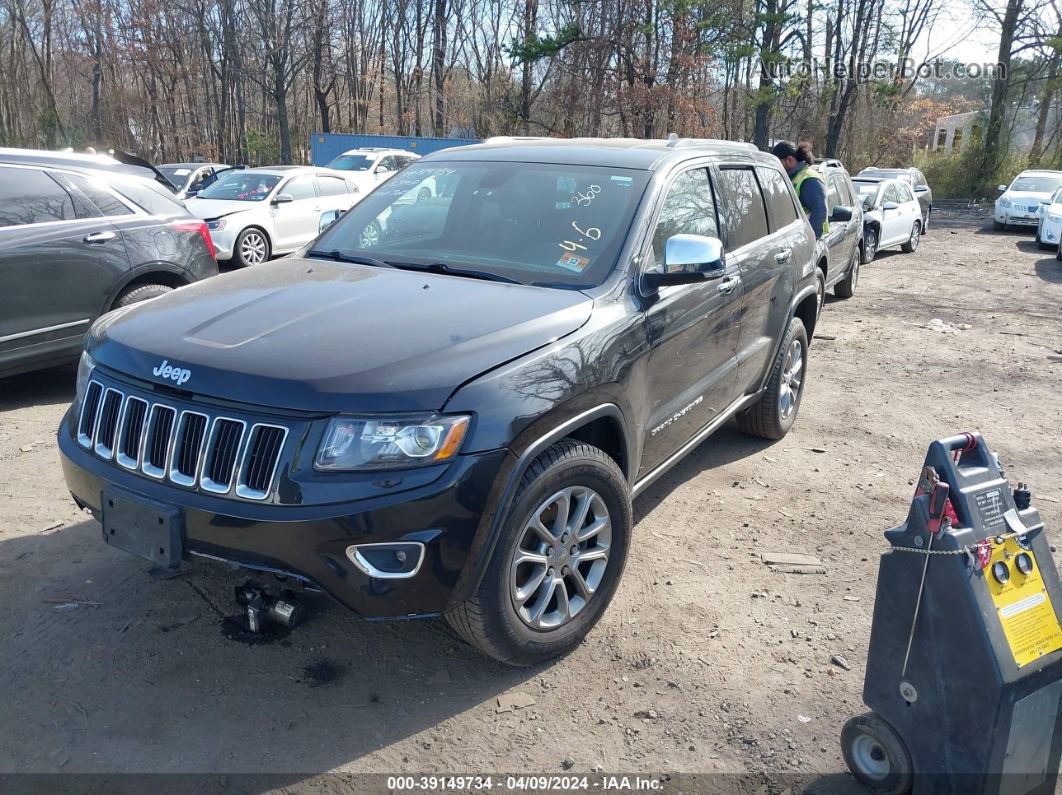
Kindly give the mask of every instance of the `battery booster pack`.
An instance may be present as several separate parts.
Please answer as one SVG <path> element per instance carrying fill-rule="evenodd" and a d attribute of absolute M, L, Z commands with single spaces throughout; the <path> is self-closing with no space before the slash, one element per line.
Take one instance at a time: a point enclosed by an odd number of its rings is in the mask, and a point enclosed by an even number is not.
<path fill-rule="evenodd" d="M 1059 714 L 1062 691 L 1062 590 L 1042 521 L 1024 485 L 1012 490 L 995 457 L 979 434 L 964 434 L 932 443 L 905 523 L 884 533 L 891 548 L 881 557 L 863 697 L 872 712 L 849 720 L 842 733 L 842 751 L 855 777 L 872 791 L 886 793 L 987 793 L 1005 795 L 1054 793 L 1062 747 Z"/>

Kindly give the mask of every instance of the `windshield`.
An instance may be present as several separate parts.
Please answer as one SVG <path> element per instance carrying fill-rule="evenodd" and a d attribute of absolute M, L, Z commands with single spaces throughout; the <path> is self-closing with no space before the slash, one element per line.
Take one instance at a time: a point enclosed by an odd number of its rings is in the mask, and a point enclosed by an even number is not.
<path fill-rule="evenodd" d="M 343 154 L 330 161 L 325 167 L 339 170 L 360 171 L 368 170 L 373 162 L 373 158 L 362 154 Z"/>
<path fill-rule="evenodd" d="M 158 171 L 162 173 L 170 183 L 176 187 L 181 188 L 184 186 L 192 172 L 190 168 L 186 167 L 172 166 L 158 166 Z"/>
<path fill-rule="evenodd" d="M 870 182 L 853 180 L 853 185 L 857 194 L 863 203 L 873 202 L 876 197 L 882 183 L 876 182 Z"/>
<path fill-rule="evenodd" d="M 263 201 L 282 178 L 277 175 L 263 174 L 250 171 L 240 171 L 227 174 L 219 178 L 217 182 L 197 194 L 197 198 L 205 199 L 247 201 Z"/>
<path fill-rule="evenodd" d="M 475 271 L 523 283 L 578 288 L 599 285 L 612 270 L 648 180 L 648 172 L 615 168 L 496 162 L 461 162 L 412 164 L 365 198 L 323 234 L 311 247 L 315 252 L 372 258 L 401 266 L 428 266 L 444 264 L 452 270 Z"/>
<path fill-rule="evenodd" d="M 1062 186 L 1062 177 L 1036 176 L 1024 177 L 1018 176 L 1010 186 L 1010 191 L 1041 193 L 1051 193 Z"/>

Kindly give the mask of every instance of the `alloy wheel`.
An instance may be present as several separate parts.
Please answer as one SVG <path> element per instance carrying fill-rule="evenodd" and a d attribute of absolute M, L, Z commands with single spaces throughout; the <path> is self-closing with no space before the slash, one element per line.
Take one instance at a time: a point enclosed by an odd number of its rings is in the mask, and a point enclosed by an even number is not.
<path fill-rule="evenodd" d="M 554 630 L 568 623 L 584 609 L 601 584 L 608 564 L 612 537 L 612 524 L 606 504 L 598 493 L 586 486 L 570 486 L 555 493 L 536 508 L 522 530 L 510 564 L 510 597 L 516 613 L 527 626 L 537 630 Z"/>
<path fill-rule="evenodd" d="M 261 233 L 254 231 L 250 231 L 244 235 L 240 245 L 240 255 L 244 263 L 251 265 L 256 265 L 262 263 L 266 257 L 267 242 Z"/>
<path fill-rule="evenodd" d="M 876 254 L 877 240 L 876 232 L 870 231 L 866 238 L 865 247 L 865 252 L 866 261 L 869 262 L 873 260 Z"/>
<path fill-rule="evenodd" d="M 918 248 L 920 240 L 920 226 L 917 224 L 913 227 L 909 243 L 912 251 Z"/>
<path fill-rule="evenodd" d="M 794 339 L 787 352 L 782 372 L 779 399 L 779 412 L 782 420 L 788 420 L 795 410 L 800 397 L 803 381 L 804 349 L 800 339 Z"/>
<path fill-rule="evenodd" d="M 851 282 L 851 288 L 853 293 L 857 285 L 859 276 L 859 270 L 861 259 L 861 253 L 858 247 L 857 247 L 853 255 L 849 271 Z"/>

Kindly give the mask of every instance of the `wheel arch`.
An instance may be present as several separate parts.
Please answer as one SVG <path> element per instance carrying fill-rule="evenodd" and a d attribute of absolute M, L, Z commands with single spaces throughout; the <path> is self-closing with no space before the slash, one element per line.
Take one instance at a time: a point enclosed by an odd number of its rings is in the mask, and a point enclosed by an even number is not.
<path fill-rule="evenodd" d="M 177 266 L 163 262 L 155 262 L 142 265 L 125 273 L 121 279 L 115 283 L 108 294 L 99 314 L 109 311 L 115 307 L 115 303 L 120 295 L 129 289 L 150 284 L 162 284 L 176 289 L 190 284 L 193 280 L 187 273 Z"/>
<path fill-rule="evenodd" d="M 550 429 L 535 436 L 518 451 L 512 450 L 516 460 L 493 490 L 496 507 L 479 531 L 482 541 L 473 547 L 458 585 L 453 591 L 452 602 L 458 602 L 470 595 L 481 582 L 500 535 L 501 528 L 523 476 L 534 460 L 554 443 L 567 438 L 575 439 L 598 447 L 617 462 L 629 486 L 636 473 L 631 448 L 629 431 L 621 409 L 617 404 L 609 402 L 600 404 L 559 422 L 551 423 Z M 551 413 L 548 417 L 556 418 L 556 413 Z M 611 451 L 602 444 L 613 447 Z"/>

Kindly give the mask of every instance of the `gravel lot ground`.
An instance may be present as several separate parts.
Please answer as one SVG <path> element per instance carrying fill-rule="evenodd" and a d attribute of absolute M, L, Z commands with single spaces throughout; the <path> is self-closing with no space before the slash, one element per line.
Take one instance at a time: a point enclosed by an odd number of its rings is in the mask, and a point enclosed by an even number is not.
<path fill-rule="evenodd" d="M 231 589 L 240 576 L 206 564 L 170 581 L 151 580 L 143 563 L 100 543 L 97 524 L 76 511 L 63 485 L 52 435 L 73 392 L 71 370 L 52 371 L 0 381 L 0 693 L 0 772 L 118 772 L 277 773 L 280 778 L 247 789 L 286 785 L 329 791 L 343 780 L 314 778 L 324 772 L 577 772 L 728 773 L 700 784 L 776 793 L 788 786 L 820 792 L 858 792 L 844 768 L 837 740 L 843 721 L 864 710 L 860 698 L 882 531 L 904 519 L 926 446 L 936 437 L 978 428 L 1004 461 L 1012 480 L 1028 480 L 1051 532 L 1062 524 L 1059 418 L 1062 411 L 1062 265 L 1033 245 L 1031 234 L 994 233 L 979 213 L 942 212 L 916 255 L 887 252 L 864 270 L 855 299 L 828 302 L 811 355 L 810 379 L 796 427 L 785 440 L 771 445 L 726 429 L 703 445 L 636 502 L 635 544 L 616 599 L 595 633 L 571 656 L 535 670 L 509 670 L 482 658 L 432 623 L 368 624 L 320 598 L 311 601 L 311 620 L 291 634 L 250 643 L 224 620 L 235 611 Z M 827 575 L 771 572 L 757 557 L 762 551 L 811 553 L 827 564 Z M 846 658 L 850 671 L 830 663 L 832 654 Z"/>

